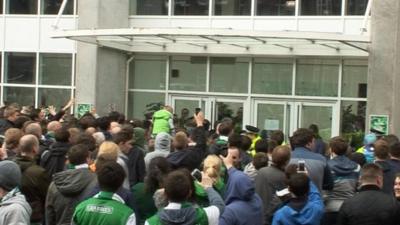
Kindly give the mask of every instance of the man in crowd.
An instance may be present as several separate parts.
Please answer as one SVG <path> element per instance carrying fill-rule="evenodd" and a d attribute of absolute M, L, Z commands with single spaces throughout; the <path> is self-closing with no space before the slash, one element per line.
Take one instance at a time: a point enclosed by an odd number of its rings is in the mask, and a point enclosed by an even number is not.
<path fill-rule="evenodd" d="M 360 183 L 360 192 L 353 197 L 345 201 L 340 208 L 337 224 L 344 225 L 358 225 L 362 224 L 377 225 L 396 225 L 400 220 L 400 210 L 398 202 L 394 200 L 394 196 L 388 195 L 381 191 L 383 184 L 383 172 L 379 165 L 373 164 L 365 164 L 361 170 Z"/>
<path fill-rule="evenodd" d="M 309 177 L 319 190 L 331 190 L 333 187 L 333 181 L 330 169 L 328 165 L 325 157 L 317 153 L 312 152 L 314 144 L 314 135 L 312 131 L 304 128 L 300 128 L 294 132 L 292 137 L 290 137 L 290 142 L 293 151 L 291 160 L 289 164 L 298 164 L 299 161 L 305 161 L 305 165 L 308 172 Z"/>

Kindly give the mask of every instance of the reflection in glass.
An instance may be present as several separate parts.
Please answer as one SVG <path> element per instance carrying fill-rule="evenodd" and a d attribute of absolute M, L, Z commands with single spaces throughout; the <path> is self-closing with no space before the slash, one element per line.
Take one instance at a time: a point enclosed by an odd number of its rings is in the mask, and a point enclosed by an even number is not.
<path fill-rule="evenodd" d="M 40 53 L 39 70 L 39 84 L 50 85 L 71 85 L 72 65 L 72 54 L 60 54 L 44 53 Z"/>
<path fill-rule="evenodd" d="M 246 93 L 248 89 L 249 60 L 248 59 L 228 57 L 212 57 L 211 60 L 210 85 L 210 91 L 215 92 L 225 92 L 242 93 Z"/>
<path fill-rule="evenodd" d="M 201 57 L 179 56 L 173 56 L 171 63 L 171 69 L 169 77 L 169 89 L 172 90 L 202 91 L 205 91 L 206 87 L 206 79 L 207 61 L 207 57 Z"/>
<path fill-rule="evenodd" d="M 257 4 L 256 5 L 256 15 L 262 16 L 277 15 L 285 16 L 286 15 L 294 15 L 295 13 L 296 0 L 256 0 Z"/>
<path fill-rule="evenodd" d="M 250 15 L 251 5 L 251 0 L 214 0 L 215 11 L 214 14 L 217 15 Z"/>
<path fill-rule="evenodd" d="M 367 86 L 368 66 L 368 62 L 363 60 L 345 60 L 343 65 L 342 84 L 342 97 L 352 97 L 367 98 Z"/>
<path fill-rule="evenodd" d="M 0 0 L 0 14 L 3 14 L 3 0 Z"/>
<path fill-rule="evenodd" d="M 37 5 L 38 1 L 36 0 L 7 0 L 6 5 L 7 13 L 12 14 L 37 14 Z"/>
<path fill-rule="evenodd" d="M 352 148 L 356 149 L 363 146 L 363 142 L 365 127 L 367 101 L 342 101 L 341 104 L 341 130 L 340 128 L 341 133 L 340 135 L 346 138 L 349 142 Z"/>
<path fill-rule="evenodd" d="M 293 60 L 278 59 L 255 59 L 253 64 L 252 85 L 252 93 L 263 94 L 273 94 L 290 95 L 292 92 Z"/>
<path fill-rule="evenodd" d="M 162 56 L 136 56 L 134 60 L 130 63 L 129 74 L 129 88 L 144 89 L 165 89 L 166 77 L 166 69 L 167 61 L 166 57 Z"/>
<path fill-rule="evenodd" d="M 175 0 L 174 3 L 175 7 L 174 8 L 174 15 L 209 15 L 209 0 Z"/>
<path fill-rule="evenodd" d="M 130 14 L 133 15 L 168 15 L 168 0 L 130 0 Z"/>
<path fill-rule="evenodd" d="M 301 0 L 301 15 L 319 15 L 323 16 L 326 15 L 340 15 L 341 13 L 341 9 L 342 1 L 340 0 Z"/>
<path fill-rule="evenodd" d="M 204 110 L 204 106 L 200 106 L 199 104 L 200 100 L 192 100 L 176 99 L 174 105 L 174 113 L 177 117 L 176 126 L 174 126 L 178 128 L 182 128 L 186 127 L 187 123 L 193 121 L 193 116 L 195 112 L 195 109 L 200 107 L 203 111 Z"/>
<path fill-rule="evenodd" d="M 215 122 L 217 123 L 220 121 L 225 118 L 231 118 L 234 123 L 234 130 L 239 133 L 242 129 L 243 125 L 243 103 L 237 102 L 217 101 L 216 104 L 216 109 L 214 119 L 215 117 Z"/>
<path fill-rule="evenodd" d="M 138 92 L 129 92 L 128 97 L 128 118 L 133 119 L 133 118 L 138 119 L 151 119 L 153 113 L 165 104 L 165 94 L 163 93 Z"/>
<path fill-rule="evenodd" d="M 338 96 L 338 83 L 339 65 L 339 61 L 335 60 L 324 60 L 300 59 L 297 64 L 296 71 L 296 95 L 313 96 Z"/>
<path fill-rule="evenodd" d="M 6 53 L 5 64 L 5 77 L 4 82 L 8 83 L 35 84 L 36 68 L 36 58 L 34 53 Z"/>
<path fill-rule="evenodd" d="M 4 94 L 3 92 L 4 102 L 5 104 L 16 103 L 23 106 L 34 106 L 35 104 L 35 89 L 33 88 L 19 87 L 5 87 L 3 88 Z"/>
<path fill-rule="evenodd" d="M 316 106 L 302 105 L 301 108 L 302 112 L 301 113 L 302 116 L 301 121 L 301 127 L 308 127 L 313 124 L 317 125 L 319 129 L 319 134 L 322 138 L 322 139 L 326 141 L 330 139 L 332 136 L 332 107 L 328 106 Z"/>
<path fill-rule="evenodd" d="M 59 109 L 71 98 L 71 90 L 69 89 L 63 89 L 43 88 L 39 88 L 38 93 L 38 105 L 39 107 L 52 105 Z"/>
<path fill-rule="evenodd" d="M 262 130 L 268 130 L 266 131 L 277 130 L 281 130 L 285 132 L 283 129 L 285 117 L 284 119 L 284 109 L 285 105 L 273 104 L 258 104 L 257 111 L 257 127 Z"/>
<path fill-rule="evenodd" d="M 347 0 L 347 7 L 346 14 L 349 15 L 364 15 L 367 7 L 368 1 L 369 0 Z"/>
<path fill-rule="evenodd" d="M 58 14 L 60 8 L 63 1 L 64 0 L 41 0 L 41 13 L 44 14 Z M 72 15 L 73 13 L 73 6 L 74 2 L 73 0 L 69 0 L 63 12 L 63 15 Z"/>

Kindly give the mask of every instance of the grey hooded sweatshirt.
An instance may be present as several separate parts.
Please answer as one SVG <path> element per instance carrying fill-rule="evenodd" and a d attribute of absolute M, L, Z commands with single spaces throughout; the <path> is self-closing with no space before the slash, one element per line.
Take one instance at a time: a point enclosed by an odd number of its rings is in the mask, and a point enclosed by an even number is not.
<path fill-rule="evenodd" d="M 70 224 L 73 214 L 75 208 L 77 204 L 86 199 L 90 197 L 89 195 L 96 185 L 97 181 L 95 174 L 90 171 L 86 168 L 82 168 L 80 169 L 73 169 L 64 171 L 54 174 L 53 178 L 53 182 L 50 184 L 46 200 L 46 218 L 47 224 L 58 225 Z"/>
<path fill-rule="evenodd" d="M 3 198 L 0 202 L 0 225 L 23 225 L 30 224 L 30 218 L 32 211 L 31 207 L 26 200 L 24 195 L 17 189 L 14 189 L 5 196 Z"/>
<path fill-rule="evenodd" d="M 153 152 L 147 153 L 144 159 L 146 167 L 147 169 L 148 167 L 150 162 L 153 158 L 158 157 L 166 157 L 170 154 L 171 137 L 168 133 L 164 132 L 160 132 L 162 133 L 158 133 L 155 139 L 155 149 Z"/>

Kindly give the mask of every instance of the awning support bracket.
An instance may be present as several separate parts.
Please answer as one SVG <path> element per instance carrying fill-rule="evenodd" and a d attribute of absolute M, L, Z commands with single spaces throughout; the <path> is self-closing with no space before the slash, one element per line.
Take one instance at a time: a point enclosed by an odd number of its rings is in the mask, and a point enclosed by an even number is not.
<path fill-rule="evenodd" d="M 332 46 L 328 44 L 320 43 L 319 44 L 319 45 L 327 47 L 333 49 L 337 51 L 340 51 L 340 48 L 338 47 Z"/>
<path fill-rule="evenodd" d="M 201 38 L 202 36 L 202 38 L 210 40 L 216 42 L 218 44 L 222 43 L 221 42 L 221 41 L 214 38 L 208 37 L 209 36 L 200 35 Z"/>
<path fill-rule="evenodd" d="M 196 44 L 192 43 L 184 43 L 186 44 L 194 46 L 204 48 L 202 49 L 207 49 L 207 45 Z"/>
<path fill-rule="evenodd" d="M 229 44 L 229 45 L 237 47 L 243 48 L 247 50 L 249 50 L 249 46 L 245 46 L 236 44 Z"/>
<path fill-rule="evenodd" d="M 363 51 L 368 53 L 369 52 L 368 49 L 365 49 L 356 45 L 350 43 L 345 41 L 339 41 L 339 42 L 349 46 Z"/>
<path fill-rule="evenodd" d="M 164 48 L 166 48 L 166 45 L 165 44 L 161 44 L 152 42 L 145 42 L 145 43 L 157 46 Z"/>
<path fill-rule="evenodd" d="M 274 44 L 272 45 L 276 46 L 288 49 L 288 50 L 293 51 L 293 47 L 291 47 L 279 44 Z"/>
<path fill-rule="evenodd" d="M 164 38 L 164 39 L 172 41 L 174 43 L 176 43 L 176 39 L 172 38 L 162 35 L 157 35 L 157 37 Z"/>

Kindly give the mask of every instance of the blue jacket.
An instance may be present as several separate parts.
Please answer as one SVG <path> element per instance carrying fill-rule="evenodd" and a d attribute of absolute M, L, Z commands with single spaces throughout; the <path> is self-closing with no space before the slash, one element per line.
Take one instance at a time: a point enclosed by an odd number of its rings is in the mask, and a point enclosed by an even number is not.
<path fill-rule="evenodd" d="M 301 209 L 295 210 L 290 206 L 290 202 L 281 208 L 274 214 L 273 221 L 272 225 L 319 225 L 324 212 L 324 206 L 319 192 L 316 186 L 310 181 L 310 189 L 307 201 L 305 205 Z"/>
<path fill-rule="evenodd" d="M 227 188 L 225 194 L 225 205 L 226 205 L 224 213 L 221 216 L 219 220 L 219 225 L 261 225 L 263 222 L 263 207 L 261 199 L 255 192 L 255 188 L 254 184 L 247 175 L 240 171 L 234 168 L 230 168 L 228 171 L 229 178 L 227 184 Z"/>

